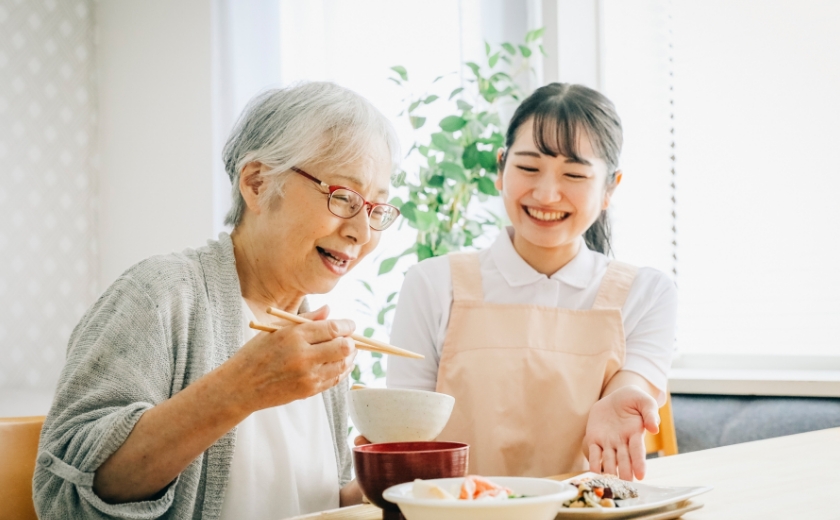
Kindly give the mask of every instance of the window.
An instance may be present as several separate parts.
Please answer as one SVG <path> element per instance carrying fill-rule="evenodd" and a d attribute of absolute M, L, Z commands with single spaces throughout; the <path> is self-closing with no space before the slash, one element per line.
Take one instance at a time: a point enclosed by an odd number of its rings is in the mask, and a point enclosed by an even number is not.
<path fill-rule="evenodd" d="M 686 0 L 602 0 L 604 92 L 615 101 L 624 120 L 627 140 L 623 161 L 627 176 L 615 203 L 616 248 L 620 257 L 669 271 L 674 267 L 680 296 L 678 344 L 685 367 L 837 370 L 840 366 L 840 272 L 835 266 L 838 234 L 833 221 L 840 178 L 833 152 L 840 135 L 836 122 L 840 113 L 840 57 L 834 51 L 840 43 L 834 21 L 840 17 L 840 4 L 820 1 L 760 3 L 748 0 L 697 2 Z M 675 158 L 675 177 L 670 174 L 672 152 Z"/>

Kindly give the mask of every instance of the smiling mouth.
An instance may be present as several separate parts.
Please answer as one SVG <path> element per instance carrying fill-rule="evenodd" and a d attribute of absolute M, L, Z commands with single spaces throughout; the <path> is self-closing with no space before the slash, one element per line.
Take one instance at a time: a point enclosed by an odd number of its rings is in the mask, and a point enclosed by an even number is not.
<path fill-rule="evenodd" d="M 546 211 L 526 206 L 522 206 L 524 210 L 530 217 L 543 222 L 559 222 L 564 220 L 571 214 L 567 212 L 555 211 Z"/>
<path fill-rule="evenodd" d="M 320 247 L 316 247 L 318 253 L 327 261 L 331 264 L 339 268 L 344 268 L 349 264 L 349 260 L 339 258 L 328 251 Z"/>

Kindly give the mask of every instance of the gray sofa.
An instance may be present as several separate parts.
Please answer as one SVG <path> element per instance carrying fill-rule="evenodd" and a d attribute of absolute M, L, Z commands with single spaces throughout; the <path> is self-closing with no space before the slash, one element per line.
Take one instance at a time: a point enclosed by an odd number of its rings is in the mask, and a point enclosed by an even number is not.
<path fill-rule="evenodd" d="M 672 394 L 672 405 L 680 453 L 684 453 L 745 442 L 840 426 L 840 398 L 817 398 Z"/>

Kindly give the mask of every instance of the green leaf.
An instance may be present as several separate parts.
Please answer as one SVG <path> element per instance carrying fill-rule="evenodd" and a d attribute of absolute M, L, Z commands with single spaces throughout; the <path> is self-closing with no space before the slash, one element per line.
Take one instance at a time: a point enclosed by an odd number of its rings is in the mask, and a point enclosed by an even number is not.
<path fill-rule="evenodd" d="M 363 333 L 364 337 L 371 338 L 373 335 L 375 331 L 372 327 L 367 327 L 364 331 Z"/>
<path fill-rule="evenodd" d="M 369 283 L 363 280 L 360 280 L 360 283 L 366 288 L 369 293 L 373 294 L 373 292 L 372 288 Z"/>
<path fill-rule="evenodd" d="M 480 66 L 477 64 L 473 62 L 468 62 L 464 64 L 469 67 L 477 78 L 480 77 Z"/>
<path fill-rule="evenodd" d="M 491 68 L 495 67 L 495 66 L 498 61 L 500 56 L 500 52 L 498 52 L 489 57 L 488 62 L 489 67 Z"/>
<path fill-rule="evenodd" d="M 401 81 L 397 79 L 392 77 L 388 77 L 387 79 L 392 81 L 398 85 L 402 86 L 402 82 Z"/>
<path fill-rule="evenodd" d="M 463 111 L 467 111 L 472 110 L 473 106 L 465 101 L 464 101 L 460 99 L 456 101 L 456 104 L 459 109 Z"/>
<path fill-rule="evenodd" d="M 458 182 L 466 183 L 467 179 L 465 175 L 461 166 L 455 163 L 447 161 L 443 161 L 439 166 L 444 173 L 446 177 L 454 180 Z"/>
<path fill-rule="evenodd" d="M 495 172 L 497 168 L 496 154 L 490 151 L 479 151 L 479 162 L 482 168 L 489 172 Z"/>
<path fill-rule="evenodd" d="M 428 245 L 422 244 L 418 244 L 417 252 L 418 262 L 434 256 L 432 250 Z"/>
<path fill-rule="evenodd" d="M 445 181 L 445 177 L 440 175 L 434 175 L 426 182 L 427 186 L 434 187 L 438 188 L 443 186 Z"/>
<path fill-rule="evenodd" d="M 359 365 L 355 365 L 353 371 L 351 372 L 351 376 L 354 381 L 359 382 L 361 379 L 361 371 Z"/>
<path fill-rule="evenodd" d="M 458 87 L 452 91 L 448 99 L 451 100 L 457 95 L 463 91 L 465 89 L 462 87 Z"/>
<path fill-rule="evenodd" d="M 542 55 L 547 57 L 548 55 L 545 50 L 542 44 L 540 44 L 538 48 L 539 48 L 540 52 Z"/>
<path fill-rule="evenodd" d="M 501 44 L 502 48 L 512 56 L 516 54 L 516 50 L 514 46 L 511 44 L 506 42 Z"/>
<path fill-rule="evenodd" d="M 485 52 L 487 56 L 489 56 L 491 51 L 491 47 L 489 43 L 485 41 Z"/>
<path fill-rule="evenodd" d="M 457 131 L 461 129 L 467 124 L 466 120 L 459 116 L 448 116 L 440 121 L 440 126 L 442 130 L 449 132 L 453 132 Z"/>
<path fill-rule="evenodd" d="M 377 316 L 377 321 L 380 325 L 384 325 L 385 319 L 385 315 L 386 317 L 387 313 L 394 309 L 397 306 L 394 304 L 390 304 L 385 307 L 381 309 Z"/>
<path fill-rule="evenodd" d="M 396 72 L 397 72 L 404 82 L 408 80 L 407 71 L 404 66 L 401 66 L 397 65 L 399 66 L 394 66 L 390 69 Z"/>
<path fill-rule="evenodd" d="M 392 292 L 387 298 L 386 302 L 389 303 L 393 300 L 393 298 L 399 293 L 397 292 Z M 412 250 L 414 249 L 413 247 Z"/>
<path fill-rule="evenodd" d="M 383 355 L 382 353 L 378 352 L 371 352 L 371 357 L 375 359 L 381 359 Z"/>
<path fill-rule="evenodd" d="M 396 196 L 393 196 L 388 202 L 388 204 L 392 205 L 398 208 L 398 209 L 401 208 L 404 203 L 404 202 L 400 197 Z"/>
<path fill-rule="evenodd" d="M 433 102 L 439 98 L 439 96 L 435 95 L 431 95 L 427 97 L 423 100 L 424 105 L 425 104 L 429 104 Z"/>
<path fill-rule="evenodd" d="M 381 366 L 381 364 L 379 360 L 378 360 L 373 364 L 372 369 L 372 371 L 375 377 L 375 378 L 379 379 L 383 377 L 385 377 L 385 373 Z"/>
<path fill-rule="evenodd" d="M 401 214 L 403 217 L 413 223 L 416 222 L 416 215 L 417 207 L 415 203 L 411 201 L 408 201 L 400 208 Z"/>
<path fill-rule="evenodd" d="M 428 231 L 436 227 L 439 222 L 437 216 L 436 212 L 424 212 L 419 210 L 415 212 L 416 216 L 416 225 L 418 230 L 423 231 Z"/>
<path fill-rule="evenodd" d="M 409 105 L 408 112 L 410 113 L 418 107 L 422 102 L 422 100 L 416 100 Z"/>
<path fill-rule="evenodd" d="M 465 148 L 463 153 L 462 158 L 463 165 L 465 169 L 470 170 L 474 168 L 478 164 L 479 160 L 479 152 L 477 148 L 477 143 L 473 142 Z"/>
<path fill-rule="evenodd" d="M 410 120 L 411 124 L 414 129 L 418 129 L 423 126 L 426 120 L 426 117 L 414 116 L 410 116 Z"/>
<path fill-rule="evenodd" d="M 432 144 L 440 150 L 444 151 L 450 149 L 453 144 L 449 139 L 447 135 L 441 132 L 438 132 L 431 135 Z"/>
<path fill-rule="evenodd" d="M 536 29 L 527 32 L 525 36 L 525 42 L 528 43 L 534 42 L 542 37 L 545 31 L 545 27 Z"/>
<path fill-rule="evenodd" d="M 443 75 L 437 77 L 431 82 L 434 83 L 435 83 L 444 77 Z"/>
<path fill-rule="evenodd" d="M 379 267 L 378 275 L 382 275 L 392 271 L 400 257 L 392 257 L 386 259 L 382 261 Z"/>
<path fill-rule="evenodd" d="M 519 44 L 519 48 L 521 52 L 523 57 L 527 58 L 531 56 L 532 52 L 531 49 L 525 46 Z"/>
<path fill-rule="evenodd" d="M 498 191 L 497 191 L 493 182 L 490 178 L 485 176 L 478 179 L 478 188 L 480 192 L 489 195 L 498 195 Z"/>

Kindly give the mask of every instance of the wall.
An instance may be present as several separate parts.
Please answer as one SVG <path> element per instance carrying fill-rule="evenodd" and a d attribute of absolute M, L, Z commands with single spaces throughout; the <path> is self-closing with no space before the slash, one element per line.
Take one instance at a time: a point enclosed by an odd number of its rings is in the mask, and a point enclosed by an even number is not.
<path fill-rule="evenodd" d="M 0 228 L 0 397 L 14 401 L 13 390 L 49 395 L 63 363 L 66 341 L 82 313 L 96 296 L 97 248 L 95 228 L 96 176 L 93 168 L 96 112 L 95 107 L 93 3 L 89 0 L 67 1 L 50 0 L 21 2 L 0 0 L 0 216 L 3 224 Z"/>
<path fill-rule="evenodd" d="M 101 150 L 100 215 L 98 236 L 101 247 L 99 282 L 102 290 L 129 266 L 149 256 L 199 246 L 213 235 L 213 161 L 221 161 L 213 156 L 212 83 L 212 6 L 210 0 L 107 0 L 96 3 L 98 33 L 97 62 L 99 73 L 99 143 Z"/>

